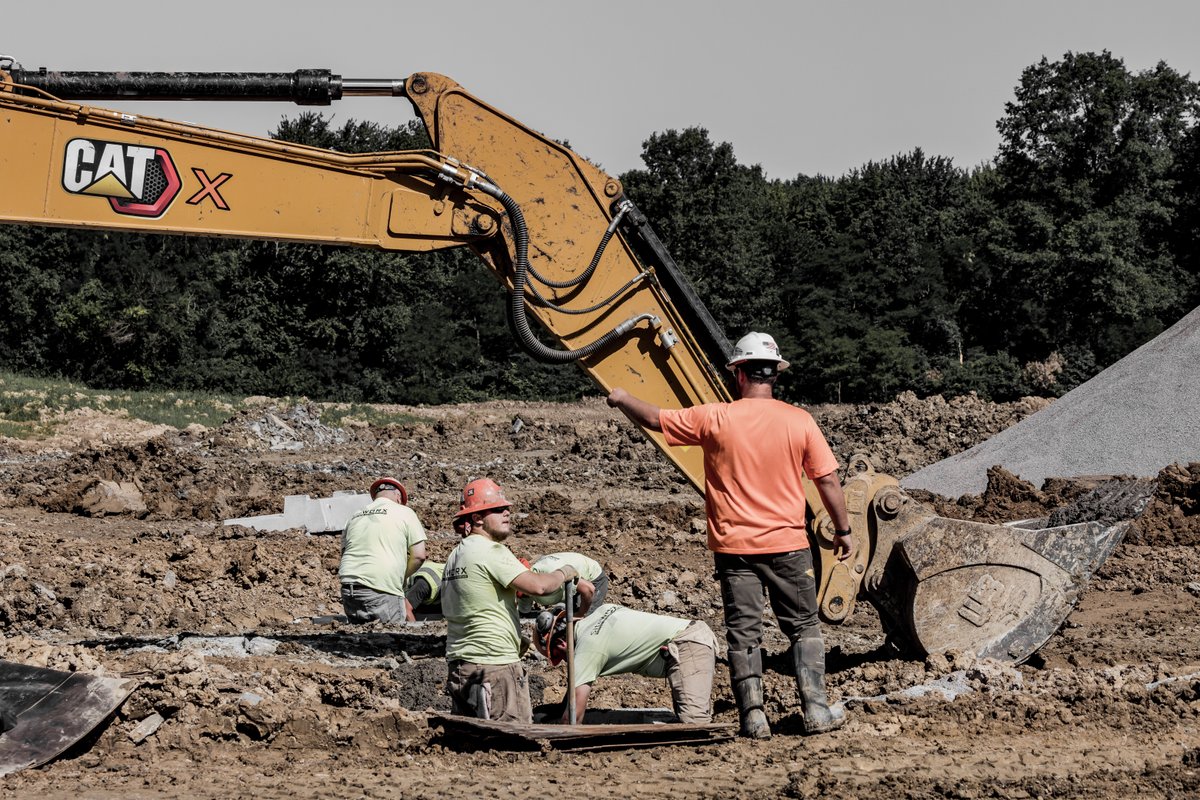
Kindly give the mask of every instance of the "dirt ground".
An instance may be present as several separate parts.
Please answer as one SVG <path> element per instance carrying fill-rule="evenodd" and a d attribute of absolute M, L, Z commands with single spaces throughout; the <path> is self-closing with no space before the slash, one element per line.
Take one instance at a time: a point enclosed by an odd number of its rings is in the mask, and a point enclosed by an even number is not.
<path fill-rule="evenodd" d="M 139 686 L 100 733 L 59 760 L 0 779 L 0 797 L 526 797 L 550 793 L 592 797 L 1057 798 L 1200 798 L 1200 463 L 1163 466 L 1151 504 L 1085 591 L 1065 625 L 1029 662 L 1016 668 L 955 653 L 907 661 L 889 648 L 872 606 L 861 601 L 848 624 L 825 627 L 831 695 L 846 702 L 850 722 L 832 735 L 801 737 L 782 635 L 768 624 L 767 708 L 777 734 L 770 740 L 587 753 L 478 750 L 428 727 L 427 710 L 445 711 L 444 623 L 357 627 L 319 619 L 340 612 L 336 574 L 340 537 L 293 530 L 262 534 L 221 520 L 282 511 L 282 496 L 364 488 L 378 474 L 399 476 L 431 534 L 431 556 L 442 561 L 455 543 L 449 520 L 463 482 L 485 474 L 500 482 L 517 505 L 513 552 L 528 557 L 564 549 L 586 552 L 604 563 L 613 579 L 609 598 L 641 609 L 706 620 L 723 640 L 719 597 L 703 535 L 702 498 L 634 428 L 597 399 L 565 405 L 508 403 L 405 409 L 421 421 L 406 425 L 325 427 L 316 404 L 282 408 L 258 399 L 220 428 L 162 429 L 126 419 L 77 412 L 54 439 L 33 444 L 0 439 L 0 659 L 133 678 Z M 892 404 L 812 408 L 840 459 L 866 452 L 877 469 L 899 477 L 971 446 L 1045 405 L 1041 399 L 1003 405 L 905 395 Z M 996 522 L 1042 516 L 1083 490 L 1065 482 L 1038 488 L 997 470 L 983 496 L 921 498 L 945 515 Z M 665 682 L 628 676 L 600 679 L 593 693 L 593 708 L 670 707 Z M 534 703 L 559 699 L 566 676 L 530 656 Z M 720 663 L 713 695 L 717 722 L 737 722 L 726 670 Z M 129 734 L 155 712 L 166 721 L 138 744 Z"/>

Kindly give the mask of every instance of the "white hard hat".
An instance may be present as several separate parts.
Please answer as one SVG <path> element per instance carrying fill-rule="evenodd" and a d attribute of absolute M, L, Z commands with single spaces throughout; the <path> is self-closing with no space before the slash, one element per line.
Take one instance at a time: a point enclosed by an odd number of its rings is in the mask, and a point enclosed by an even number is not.
<path fill-rule="evenodd" d="M 779 349 L 773 337 L 768 334 L 753 331 L 740 338 L 734 348 L 733 356 L 725 366 L 732 372 L 738 364 L 748 361 L 765 361 L 776 362 L 776 370 L 783 371 L 789 367 L 789 363 L 780 356 Z"/>

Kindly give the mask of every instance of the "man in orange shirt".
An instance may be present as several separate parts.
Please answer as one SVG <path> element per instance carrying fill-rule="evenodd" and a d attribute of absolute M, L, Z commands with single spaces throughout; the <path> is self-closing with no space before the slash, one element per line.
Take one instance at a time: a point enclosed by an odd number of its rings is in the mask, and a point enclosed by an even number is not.
<path fill-rule="evenodd" d="M 803 707 L 806 734 L 834 730 L 844 724 L 844 710 L 829 707 L 824 684 L 824 648 L 817 615 L 816 583 L 805 525 L 805 495 L 801 476 L 806 473 L 816 486 L 835 527 L 834 551 L 841 560 L 848 558 L 854 549 L 836 458 L 809 412 L 772 398 L 777 375 L 788 367 L 771 335 L 753 331 L 739 340 L 727 367 L 734 373 L 740 399 L 730 403 L 714 403 L 677 410 L 661 409 L 616 387 L 607 400 L 641 426 L 663 433 L 668 445 L 701 445 L 704 455 L 708 548 L 712 550 L 722 593 L 731 680 L 740 715 L 742 736 L 767 739 L 771 733 L 764 709 L 762 682 L 762 621 L 764 588 L 783 633 L 787 636 Z"/>

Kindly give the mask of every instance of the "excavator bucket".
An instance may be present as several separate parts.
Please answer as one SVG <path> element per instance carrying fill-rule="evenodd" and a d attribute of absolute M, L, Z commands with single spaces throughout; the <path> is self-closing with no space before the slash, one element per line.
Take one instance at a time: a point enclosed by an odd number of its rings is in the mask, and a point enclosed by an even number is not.
<path fill-rule="evenodd" d="M 1074 607 L 1083 588 L 1120 542 L 1129 524 L 1149 502 L 1152 481 L 1112 481 L 1101 485 L 1045 519 L 997 525 L 940 517 L 904 492 L 893 477 L 875 472 L 866 456 L 856 453 L 851 462 L 860 468 L 843 486 L 852 529 L 861 545 L 849 560 L 838 560 L 832 550 L 832 524 L 814 488 L 808 495 L 814 513 L 809 538 L 819 554 L 819 616 L 828 624 L 842 624 L 852 615 L 855 599 L 866 599 L 877 609 L 891 642 L 913 656 L 956 650 L 1013 663 L 1026 661 L 1056 632 Z"/>
<path fill-rule="evenodd" d="M 1109 525 L 1091 522 L 1052 528 L 1028 529 L 927 516 L 894 545 L 883 581 L 869 594 L 881 612 L 886 609 L 890 631 L 922 654 L 959 650 L 1013 663 L 1023 663 L 1055 633 L 1073 609 L 1084 586 L 1124 536 L 1128 521 Z"/>
<path fill-rule="evenodd" d="M 136 686 L 136 681 L 86 675 L 0 661 L 0 764 L 0 776 L 47 763 L 89 734 L 116 710 Z"/>

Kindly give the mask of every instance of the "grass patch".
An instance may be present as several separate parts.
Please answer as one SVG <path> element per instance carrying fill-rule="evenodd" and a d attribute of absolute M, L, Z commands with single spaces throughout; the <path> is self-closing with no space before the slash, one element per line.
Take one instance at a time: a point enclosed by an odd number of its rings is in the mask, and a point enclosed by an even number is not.
<path fill-rule="evenodd" d="M 239 410 L 269 404 L 283 410 L 310 401 L 304 398 L 246 398 L 200 392 L 107 390 L 95 389 L 63 379 L 31 377 L 0 371 L 0 434 L 11 438 L 32 439 L 50 436 L 72 411 L 87 409 L 116 416 L 139 419 L 152 424 L 163 424 L 182 429 L 193 423 L 214 428 L 227 421 Z M 310 403 L 320 409 L 322 423 L 331 427 L 343 427 L 355 423 L 377 426 L 419 424 L 429 420 L 413 415 L 363 403 Z"/>
<path fill-rule="evenodd" d="M 32 377 L 0 372 L 0 434 L 16 438 L 35 438 L 52 433 L 57 421 L 76 410 L 89 409 L 110 414 L 140 419 L 153 424 L 165 424 L 181 429 L 195 423 L 209 427 L 218 425 L 228 419 L 241 404 L 241 399 L 232 396 L 194 392 L 99 390 L 61 379 Z"/>
<path fill-rule="evenodd" d="M 335 403 L 322 406 L 321 422 L 332 427 L 344 427 L 347 421 L 364 422 L 377 427 L 426 423 L 429 419 L 405 413 L 389 411 L 383 408 L 359 403 Z"/>

